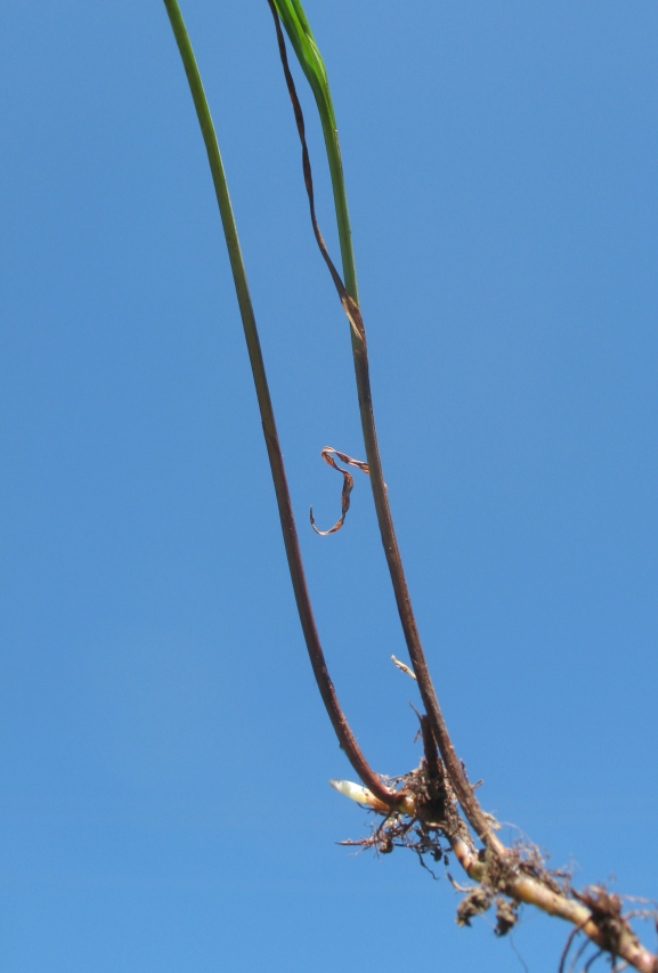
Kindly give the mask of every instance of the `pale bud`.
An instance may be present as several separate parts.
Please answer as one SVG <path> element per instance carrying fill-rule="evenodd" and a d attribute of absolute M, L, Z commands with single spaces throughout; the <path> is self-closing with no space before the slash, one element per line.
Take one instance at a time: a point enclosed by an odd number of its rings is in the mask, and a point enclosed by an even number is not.
<path fill-rule="evenodd" d="M 329 782 L 331 786 L 343 795 L 356 802 L 388 815 L 392 813 L 390 806 L 383 802 L 364 786 L 347 780 L 330 779 Z M 415 803 L 411 794 L 400 795 L 401 802 L 398 809 L 411 817 L 415 816 Z"/>
<path fill-rule="evenodd" d="M 373 808 L 375 810 L 388 813 L 391 809 L 370 791 L 369 789 L 359 784 L 346 780 L 339 780 L 331 779 L 329 782 L 338 792 L 359 804 Z"/>

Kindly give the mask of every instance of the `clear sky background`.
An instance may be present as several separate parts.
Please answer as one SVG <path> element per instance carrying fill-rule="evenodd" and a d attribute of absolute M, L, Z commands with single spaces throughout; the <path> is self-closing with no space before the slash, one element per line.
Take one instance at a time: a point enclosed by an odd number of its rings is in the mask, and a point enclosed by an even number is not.
<path fill-rule="evenodd" d="M 368 832 L 368 815 L 328 788 L 328 778 L 354 776 L 334 739 L 311 674 L 292 597 L 241 328 L 207 164 L 187 85 L 162 3 L 30 2 L 2 4 L 0 237 L 1 401 L 0 969 L 6 973 L 174 973 L 431 969 L 554 972 L 569 928 L 530 911 L 512 937 L 498 942 L 487 918 L 468 931 L 455 927 L 457 895 L 443 873 L 435 883 L 410 853 L 354 856 L 334 842 Z M 611 880 L 616 891 L 658 897 L 657 635 L 658 631 L 658 276 L 658 5 L 648 1 L 308 2 L 307 11 L 331 78 L 343 151 L 385 474 L 425 646 L 452 734 L 485 807 L 550 851 L 553 865 L 573 864 L 577 884 Z M 357 478 L 352 510 L 341 534 L 321 540 L 306 523 L 310 504 L 323 526 L 338 516 L 340 482 L 318 456 L 325 444 L 363 457 L 345 319 L 312 238 L 300 170 L 300 153 L 266 2 L 189 1 L 182 4 L 218 129 L 260 328 L 320 631 L 339 695 L 370 762 L 382 773 L 403 774 L 418 762 L 413 684 L 390 664 L 391 653 L 405 658 L 365 477 Z M 302 83 L 323 229 L 337 256 L 319 132 Z"/>

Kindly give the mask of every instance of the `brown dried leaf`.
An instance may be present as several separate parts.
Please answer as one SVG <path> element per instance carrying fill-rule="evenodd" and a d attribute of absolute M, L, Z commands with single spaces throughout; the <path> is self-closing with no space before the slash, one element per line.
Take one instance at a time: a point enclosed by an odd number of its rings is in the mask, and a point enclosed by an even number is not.
<path fill-rule="evenodd" d="M 310 510 L 310 520 L 313 530 L 321 536 L 327 536 L 339 530 L 343 525 L 345 518 L 350 506 L 350 496 L 355 482 L 349 471 L 338 465 L 333 456 L 337 456 L 343 463 L 357 468 L 369 475 L 369 468 L 367 463 L 353 458 L 331 447 L 324 447 L 321 452 L 322 457 L 326 463 L 341 473 L 343 477 L 343 484 L 341 496 L 341 518 L 328 530 L 321 530 L 316 526 L 312 506 Z"/>

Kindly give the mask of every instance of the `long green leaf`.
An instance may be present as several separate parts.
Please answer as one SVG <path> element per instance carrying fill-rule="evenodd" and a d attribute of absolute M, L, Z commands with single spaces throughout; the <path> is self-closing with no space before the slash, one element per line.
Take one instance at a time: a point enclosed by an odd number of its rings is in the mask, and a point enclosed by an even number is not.
<path fill-rule="evenodd" d="M 316 43 L 307 18 L 299 0 L 273 0 L 299 62 L 313 92 L 321 122 L 331 176 L 345 287 L 352 298 L 358 303 L 358 289 L 345 182 L 334 109 L 325 64 Z"/>

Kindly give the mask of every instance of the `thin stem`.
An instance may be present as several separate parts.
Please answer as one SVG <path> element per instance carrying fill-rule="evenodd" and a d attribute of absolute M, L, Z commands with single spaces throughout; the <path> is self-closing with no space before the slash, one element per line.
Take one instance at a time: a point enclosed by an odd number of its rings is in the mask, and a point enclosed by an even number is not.
<path fill-rule="evenodd" d="M 367 762 L 351 730 L 338 701 L 333 684 L 329 676 L 310 601 L 292 508 L 252 303 L 223 165 L 211 115 L 192 48 L 177 0 L 164 0 L 165 5 L 185 70 L 205 145 L 222 222 L 260 411 L 264 436 L 273 479 L 287 558 L 298 611 L 315 678 L 328 714 L 339 742 L 359 777 L 374 794 L 390 806 L 397 804 L 401 795 L 386 788 Z"/>
<path fill-rule="evenodd" d="M 372 399 L 365 328 L 359 311 L 355 264 L 343 168 L 334 111 L 325 68 L 299 0 L 268 0 L 275 22 L 281 58 L 302 144 L 304 172 L 314 232 L 322 254 L 328 266 L 351 325 L 350 331 L 362 429 L 378 523 L 403 631 L 423 702 L 454 790 L 467 818 L 480 838 L 501 854 L 504 848 L 490 828 L 452 743 L 431 678 L 413 609 L 391 513 L 378 444 Z M 331 176 L 345 283 L 341 280 L 327 252 L 317 223 L 301 107 L 288 65 L 277 12 L 282 20 L 315 96 L 322 125 Z"/>

